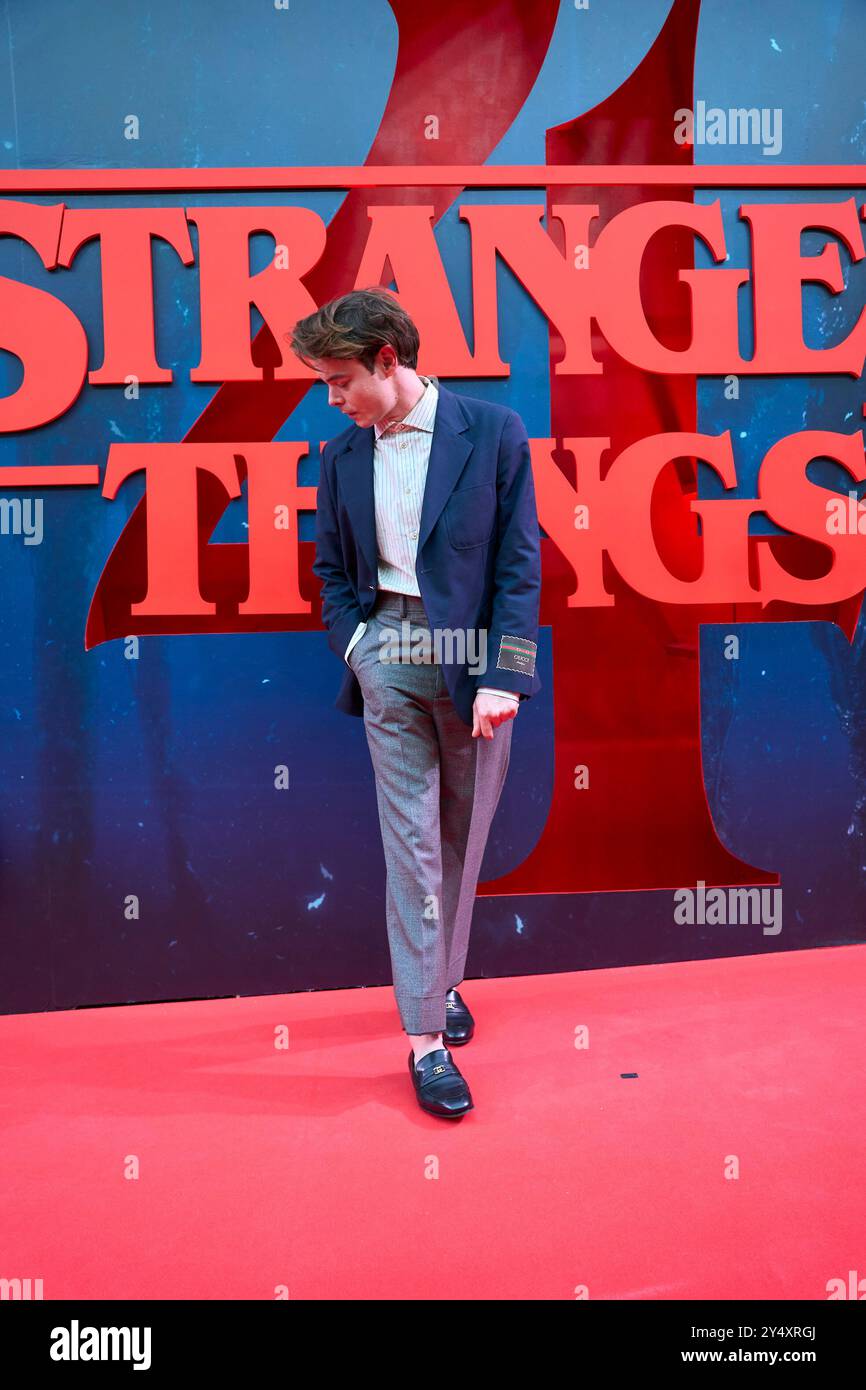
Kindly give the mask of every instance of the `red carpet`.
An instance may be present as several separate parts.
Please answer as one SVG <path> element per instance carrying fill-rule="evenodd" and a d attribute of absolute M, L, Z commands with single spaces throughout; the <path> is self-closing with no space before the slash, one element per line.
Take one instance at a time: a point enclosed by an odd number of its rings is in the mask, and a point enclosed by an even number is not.
<path fill-rule="evenodd" d="M 427 1117 L 416 1105 L 391 988 L 0 1017 L 3 1122 L 0 1277 L 43 1279 L 44 1298 L 271 1299 L 283 1284 L 293 1299 L 462 1298 L 571 1300 L 583 1284 L 592 1299 L 827 1298 L 826 1281 L 863 1267 L 864 1091 L 861 1054 L 866 946 L 613 970 L 469 982 L 461 992 L 478 1020 L 476 1038 L 453 1054 L 472 1089 L 476 1109 L 458 1123 Z M 289 1025 L 289 1050 L 273 1047 L 279 1025 Z M 589 1049 L 574 1049 L 575 1029 L 589 1029 Z M 141 1164 L 137 1181 L 123 1176 L 131 1155 Z M 731 1154 L 740 1162 L 737 1181 L 724 1177 Z"/>

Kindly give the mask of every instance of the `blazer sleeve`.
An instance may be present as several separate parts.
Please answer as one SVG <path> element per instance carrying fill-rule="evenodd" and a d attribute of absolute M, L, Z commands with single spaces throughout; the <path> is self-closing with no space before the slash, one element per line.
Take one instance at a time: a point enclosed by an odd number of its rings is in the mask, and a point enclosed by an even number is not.
<path fill-rule="evenodd" d="M 541 586 L 541 547 L 529 442 L 525 428 L 519 414 L 510 411 L 501 434 L 497 472 L 497 509 L 498 515 L 491 615 L 487 639 L 487 670 L 475 678 L 476 688 L 496 686 L 528 699 L 534 691 Z"/>
<path fill-rule="evenodd" d="M 344 663 L 348 644 L 359 624 L 365 621 L 351 582 L 346 572 L 337 519 L 333 488 L 333 463 L 326 444 L 323 450 L 317 496 L 315 537 L 317 554 L 311 570 L 321 579 L 322 616 L 328 635 L 329 646 Z"/>

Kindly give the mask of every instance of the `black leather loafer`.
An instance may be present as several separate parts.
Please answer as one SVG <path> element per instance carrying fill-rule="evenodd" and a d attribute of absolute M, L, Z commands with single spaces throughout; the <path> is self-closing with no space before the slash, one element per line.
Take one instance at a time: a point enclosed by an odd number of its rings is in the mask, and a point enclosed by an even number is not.
<path fill-rule="evenodd" d="M 409 1068 L 419 1105 L 428 1113 L 449 1118 L 459 1118 L 473 1108 L 473 1102 L 466 1082 L 452 1060 L 447 1049 L 443 1047 L 426 1053 L 416 1065 L 412 1049 L 409 1055 Z"/>
<path fill-rule="evenodd" d="M 463 1045 L 471 1039 L 474 1033 L 474 1019 L 455 988 L 447 992 L 445 997 L 446 1019 L 446 1025 L 443 1035 L 443 1041 L 450 1046 L 458 1046 Z"/>

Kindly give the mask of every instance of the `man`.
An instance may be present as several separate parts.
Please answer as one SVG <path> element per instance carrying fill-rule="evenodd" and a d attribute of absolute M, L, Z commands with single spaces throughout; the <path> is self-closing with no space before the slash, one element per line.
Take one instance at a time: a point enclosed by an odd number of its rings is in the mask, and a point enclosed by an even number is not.
<path fill-rule="evenodd" d="M 509 408 L 453 394 L 435 378 L 417 375 L 419 333 L 394 294 L 380 287 L 346 293 L 296 324 L 288 339 L 296 355 L 328 386 L 328 399 L 354 423 L 324 446 L 317 502 L 315 574 L 322 580 L 322 610 L 330 646 L 348 668 L 335 705 L 363 718 L 374 772 L 387 875 L 386 916 L 395 994 L 404 1030 L 413 1043 L 408 1063 L 418 1102 L 428 1112 L 455 1119 L 473 1107 L 472 1097 L 448 1049 L 470 1041 L 475 1022 L 460 995 L 477 883 L 487 837 L 509 763 L 512 723 L 522 702 L 541 688 L 535 665 L 541 578 L 540 541 L 528 440 L 519 416 Z"/>

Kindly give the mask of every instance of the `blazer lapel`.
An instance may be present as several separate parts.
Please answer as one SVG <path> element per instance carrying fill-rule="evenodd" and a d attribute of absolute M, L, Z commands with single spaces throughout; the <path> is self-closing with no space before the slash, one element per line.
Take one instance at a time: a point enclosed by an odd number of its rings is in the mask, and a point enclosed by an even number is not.
<path fill-rule="evenodd" d="M 419 526 L 418 549 L 419 553 L 445 506 L 474 447 L 472 439 L 467 435 L 468 421 L 457 397 L 436 379 L 439 394 Z M 375 521 L 373 456 L 374 430 L 356 428 L 335 463 L 342 496 L 351 521 L 356 543 L 367 561 L 370 572 L 375 574 L 379 565 Z"/>

